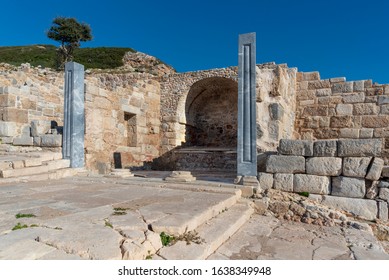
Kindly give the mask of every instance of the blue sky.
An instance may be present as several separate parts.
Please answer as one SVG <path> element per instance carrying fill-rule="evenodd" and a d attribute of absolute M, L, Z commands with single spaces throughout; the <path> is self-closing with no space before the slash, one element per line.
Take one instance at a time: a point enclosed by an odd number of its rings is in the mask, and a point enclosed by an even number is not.
<path fill-rule="evenodd" d="M 19 0 L 17 1 L 2 1 L 0 21 L 0 46 L 13 46 L 33 44 L 58 44 L 46 38 L 45 32 L 50 26 L 53 19 L 57 16 L 75 17 L 80 21 L 90 24 L 94 38 L 92 42 L 82 44 L 83 47 L 106 46 L 131 47 L 139 51 L 156 56 L 174 67 L 180 72 L 223 67 L 237 65 L 238 33 L 257 32 L 257 63 L 273 61 L 277 63 L 286 63 L 291 67 L 296 67 L 301 71 L 320 71 L 322 78 L 339 77 L 345 76 L 348 80 L 371 79 L 379 83 L 389 83 L 389 1 L 383 0 L 357 1 L 327 0 L 279 0 L 275 1 L 253 0 L 198 0 L 194 1 L 120 0 L 101 1 L 69 0 Z"/>

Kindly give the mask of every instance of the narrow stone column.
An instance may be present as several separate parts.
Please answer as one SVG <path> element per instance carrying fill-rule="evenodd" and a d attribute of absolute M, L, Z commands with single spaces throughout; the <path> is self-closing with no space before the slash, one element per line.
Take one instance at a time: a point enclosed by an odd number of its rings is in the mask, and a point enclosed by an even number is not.
<path fill-rule="evenodd" d="M 69 62 L 65 64 L 65 81 L 64 104 L 64 117 L 63 140 L 63 159 L 70 159 L 70 167 L 75 168 L 79 168 L 84 167 L 85 162 L 84 157 L 84 145 L 85 123 L 84 100 L 84 66 L 74 62 Z"/>
<path fill-rule="evenodd" d="M 257 163 L 256 140 L 256 84 L 255 79 L 256 75 L 255 71 L 256 61 L 256 33 L 239 34 L 239 53 L 238 76 L 238 135 L 237 158 L 237 175 L 245 177 L 246 176 L 257 176 Z"/>

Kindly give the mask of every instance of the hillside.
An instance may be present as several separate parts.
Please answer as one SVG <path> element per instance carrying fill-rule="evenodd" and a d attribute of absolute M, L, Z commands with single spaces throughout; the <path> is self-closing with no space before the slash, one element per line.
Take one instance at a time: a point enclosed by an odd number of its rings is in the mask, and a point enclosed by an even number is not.
<path fill-rule="evenodd" d="M 146 72 L 159 75 L 176 71 L 158 59 L 152 56 L 138 52 L 131 48 L 98 47 L 96 48 L 80 48 L 74 51 L 74 61 L 83 64 L 86 69 L 116 69 L 122 71 Z M 56 47 L 52 45 L 32 45 L 28 46 L 0 47 L 0 63 L 5 63 L 18 66 L 24 63 L 28 63 L 32 66 L 38 66 L 50 68 L 55 68 L 56 52 Z"/>

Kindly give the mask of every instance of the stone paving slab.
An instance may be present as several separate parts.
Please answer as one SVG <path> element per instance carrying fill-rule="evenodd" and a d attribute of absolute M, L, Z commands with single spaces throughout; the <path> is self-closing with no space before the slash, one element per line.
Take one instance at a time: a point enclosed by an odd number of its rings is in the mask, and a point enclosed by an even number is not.
<path fill-rule="evenodd" d="M 218 216 L 222 210 L 235 204 L 241 193 L 234 185 L 224 181 L 209 182 L 200 180 L 192 183 L 172 184 L 163 182 L 161 178 L 148 178 L 135 177 L 124 179 L 117 179 L 98 176 L 78 176 L 57 180 L 6 184 L 0 185 L 0 259 L 143 259 L 151 255 L 156 259 L 161 246 L 158 229 L 169 230 L 175 225 L 197 228 L 205 221 Z M 333 227 L 324 227 L 281 221 L 272 217 L 262 216 L 256 214 L 234 235 L 211 255 L 208 259 L 387 259 L 387 255 L 371 231 Z M 36 215 L 34 217 L 17 219 L 15 215 L 19 213 Z M 22 229 L 12 230 L 19 223 Z"/>

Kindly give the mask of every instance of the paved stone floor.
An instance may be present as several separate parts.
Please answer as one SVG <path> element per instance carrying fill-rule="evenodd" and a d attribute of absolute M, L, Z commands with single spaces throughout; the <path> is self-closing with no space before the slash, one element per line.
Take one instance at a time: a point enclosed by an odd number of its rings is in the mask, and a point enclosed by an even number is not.
<path fill-rule="evenodd" d="M 0 259 L 120 259 L 124 256 L 145 256 L 138 252 L 142 248 L 147 251 L 158 250 L 159 235 L 153 232 L 166 230 L 183 232 L 183 225 L 196 225 L 206 221 L 219 211 L 234 204 L 237 199 L 237 191 L 230 182 L 232 178 L 221 177 L 207 181 L 199 181 L 189 184 L 175 184 L 162 181 L 163 173 L 154 173 L 153 178 L 144 172 L 142 176 L 123 179 L 94 176 L 80 176 L 53 181 L 0 184 Z M 269 216 L 255 215 L 233 236 L 207 259 L 389 259 L 382 247 L 370 230 L 347 229 L 336 227 L 324 227 L 281 221 Z M 17 218 L 18 213 L 32 216 Z M 210 175 L 205 174 L 202 178 L 207 180 Z M 129 240 L 133 240 L 132 244 L 125 244 Z"/>

